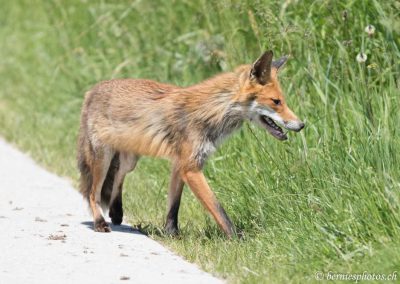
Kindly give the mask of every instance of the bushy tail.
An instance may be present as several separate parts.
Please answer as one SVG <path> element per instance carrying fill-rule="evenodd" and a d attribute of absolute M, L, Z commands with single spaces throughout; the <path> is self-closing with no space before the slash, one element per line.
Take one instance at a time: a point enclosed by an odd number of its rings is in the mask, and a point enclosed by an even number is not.
<path fill-rule="evenodd" d="M 94 158 L 89 144 L 84 145 L 90 141 L 80 139 L 78 150 L 78 165 L 80 172 L 80 186 L 79 188 L 82 195 L 89 201 L 90 195 L 93 179 L 89 163 Z M 105 179 L 102 187 L 101 194 L 101 203 L 103 207 L 108 209 L 109 204 L 113 187 L 115 176 L 119 168 L 119 153 L 117 152 L 114 156 L 111 162 Z"/>
<path fill-rule="evenodd" d="M 93 180 L 91 171 L 85 153 L 85 149 L 84 145 L 85 141 L 83 141 L 80 139 L 78 147 L 78 167 L 80 171 L 80 182 L 79 189 L 82 195 L 89 201 L 90 193 L 92 185 Z"/>
<path fill-rule="evenodd" d="M 90 167 L 91 162 L 93 159 L 94 154 L 87 134 L 88 132 L 87 126 L 88 114 L 86 110 L 88 107 L 88 99 L 91 94 L 89 92 L 85 94 L 85 99 L 82 108 L 80 124 L 78 140 L 77 147 L 77 154 L 78 168 L 80 172 L 80 182 L 79 189 L 82 195 L 89 201 L 90 193 L 92 185 L 93 179 Z"/>

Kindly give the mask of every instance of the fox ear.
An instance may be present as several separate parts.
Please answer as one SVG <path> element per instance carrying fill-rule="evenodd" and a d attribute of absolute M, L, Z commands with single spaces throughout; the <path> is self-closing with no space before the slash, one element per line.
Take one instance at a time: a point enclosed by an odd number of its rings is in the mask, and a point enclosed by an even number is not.
<path fill-rule="evenodd" d="M 268 50 L 270 51 L 267 51 L 258 58 L 253 65 L 253 66 L 250 73 L 250 79 L 253 80 L 257 81 L 259 84 L 264 85 L 266 84 L 270 81 L 271 77 L 271 69 L 273 54 L 272 50 Z"/>
<path fill-rule="evenodd" d="M 272 62 L 272 67 L 276 68 L 278 70 L 285 64 L 288 58 L 288 56 L 284 56 L 279 59 Z"/>

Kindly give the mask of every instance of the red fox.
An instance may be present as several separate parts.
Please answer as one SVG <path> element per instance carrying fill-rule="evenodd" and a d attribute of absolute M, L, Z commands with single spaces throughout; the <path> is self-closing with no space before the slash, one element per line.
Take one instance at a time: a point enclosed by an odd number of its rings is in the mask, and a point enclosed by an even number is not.
<path fill-rule="evenodd" d="M 251 65 L 243 65 L 230 72 L 220 74 L 195 85 L 183 88 L 176 86 L 143 79 L 118 79 L 101 82 L 86 93 L 82 109 L 78 147 L 78 162 L 81 175 L 80 184 L 80 191 L 88 200 L 94 219 L 94 230 L 100 232 L 111 232 L 110 227 L 104 218 L 102 208 L 107 208 L 113 224 L 121 224 L 123 216 L 122 201 L 122 188 L 125 175 L 134 169 L 141 156 L 163 157 L 172 161 L 172 176 L 168 195 L 167 214 L 165 228 L 167 234 L 178 235 L 178 212 L 184 184 L 188 185 L 194 194 L 214 218 L 216 222 L 229 238 L 237 234 L 232 223 L 210 188 L 202 171 L 205 162 L 223 140 L 231 133 L 241 127 L 245 120 L 258 124 L 280 141 L 288 138 L 278 124 L 289 130 L 299 131 L 305 126 L 288 107 L 278 81 L 278 71 L 286 61 L 286 57 L 273 61 L 273 51 L 266 51 Z"/>

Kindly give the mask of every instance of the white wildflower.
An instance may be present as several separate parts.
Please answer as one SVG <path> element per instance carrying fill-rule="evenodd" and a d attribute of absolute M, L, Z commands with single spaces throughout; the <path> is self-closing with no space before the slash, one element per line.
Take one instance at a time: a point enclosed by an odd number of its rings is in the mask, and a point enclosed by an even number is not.
<path fill-rule="evenodd" d="M 365 31 L 368 35 L 368 36 L 372 36 L 375 32 L 375 28 L 374 26 L 369 24 L 369 25 L 366 26 Z"/>
<path fill-rule="evenodd" d="M 360 52 L 356 57 L 357 62 L 362 63 L 364 63 L 367 59 L 367 55 L 362 52 Z"/>

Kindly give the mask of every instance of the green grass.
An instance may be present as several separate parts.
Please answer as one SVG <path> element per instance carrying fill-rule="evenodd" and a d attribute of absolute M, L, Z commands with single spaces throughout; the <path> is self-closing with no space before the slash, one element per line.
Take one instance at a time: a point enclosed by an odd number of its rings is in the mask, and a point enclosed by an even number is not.
<path fill-rule="evenodd" d="M 264 50 L 273 49 L 276 55 L 291 54 L 291 59 L 280 77 L 289 105 L 308 125 L 300 134 L 290 134 L 289 142 L 281 143 L 256 127 L 246 125 L 219 149 L 207 164 L 205 171 L 211 185 L 233 221 L 245 233 L 242 240 L 227 241 L 189 191 L 185 189 L 180 215 L 181 237 L 173 240 L 160 234 L 164 220 L 169 168 L 167 161 L 143 159 L 134 173 L 127 179 L 124 195 L 124 208 L 131 223 L 145 228 L 153 237 L 203 268 L 232 282 L 259 283 L 313 282 L 316 271 L 350 273 L 389 273 L 400 270 L 400 49 L 400 5 L 398 1 L 207 1 L 203 0 L 167 1 L 124 1 L 0 0 L 0 135 L 30 154 L 45 167 L 76 182 L 78 177 L 75 161 L 75 148 L 83 93 L 99 80 L 121 77 L 139 77 L 185 85 L 189 85 L 242 63 L 250 63 Z M 362 50 L 369 56 L 365 64 L 358 64 L 355 56 Z M 363 30 L 368 23 L 376 26 L 376 33 L 370 38 Z"/>

